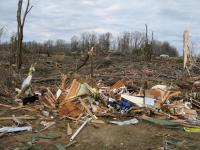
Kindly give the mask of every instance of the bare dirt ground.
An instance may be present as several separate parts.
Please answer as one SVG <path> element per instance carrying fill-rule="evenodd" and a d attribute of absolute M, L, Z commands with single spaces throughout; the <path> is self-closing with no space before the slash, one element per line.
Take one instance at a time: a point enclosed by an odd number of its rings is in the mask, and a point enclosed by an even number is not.
<path fill-rule="evenodd" d="M 171 139 L 179 140 L 180 144 L 175 146 L 176 149 L 200 149 L 200 139 L 198 133 L 187 133 L 183 131 L 177 130 L 168 129 L 161 127 L 149 124 L 141 121 L 138 125 L 130 125 L 122 126 L 112 125 L 108 124 L 98 125 L 98 128 L 94 128 L 93 126 L 89 125 L 78 135 L 76 139 L 77 142 L 78 143 L 68 149 L 80 150 L 96 149 L 100 150 L 105 149 L 113 150 L 111 149 L 130 149 L 130 150 L 134 149 L 138 150 L 143 149 L 162 149 L 163 145 L 163 137 L 167 136 Z M 21 148 L 25 148 L 30 142 L 31 136 L 36 135 L 40 135 L 55 134 L 60 137 L 53 139 L 45 139 L 41 138 L 33 144 L 41 147 L 47 150 L 55 150 L 55 144 L 59 143 L 65 145 L 69 142 L 69 138 L 67 135 L 67 123 L 70 122 L 74 130 L 78 127 L 73 125 L 69 120 L 64 121 L 57 121 L 56 125 L 41 133 L 31 133 L 29 132 L 13 133 L 5 135 L 1 138 L 1 142 L 0 149 Z M 183 140 L 186 143 L 182 144 Z M 28 122 L 32 124 L 34 123 Z"/>
<path fill-rule="evenodd" d="M 135 125 L 120 126 L 108 124 L 97 124 L 97 126 L 87 125 L 76 138 L 77 143 L 69 147 L 69 149 L 79 150 L 106 149 L 110 150 L 117 149 L 131 150 L 134 149 L 138 150 L 145 149 L 162 149 L 163 145 L 163 138 L 168 137 L 169 141 L 177 141 L 172 145 L 177 149 L 200 149 L 200 133 L 190 133 L 180 130 L 174 130 L 150 124 L 139 120 L 139 123 Z M 184 76 L 181 76 L 182 68 L 182 64 L 180 60 L 173 59 L 166 61 L 161 61 L 155 60 L 150 63 L 142 61 L 143 62 L 134 61 L 134 59 L 127 59 L 126 57 L 112 56 L 111 61 L 105 61 L 103 58 L 94 60 L 96 61 L 94 72 L 96 81 L 101 80 L 109 86 L 119 79 L 126 79 L 126 81 L 130 81 L 130 89 L 138 91 L 141 86 L 147 81 L 149 87 L 158 84 L 176 85 Z M 56 149 L 54 144 L 68 145 L 70 136 L 67 136 L 67 124 L 69 122 L 74 132 L 81 124 L 76 124 L 70 120 L 66 119 L 61 120 L 55 115 L 55 125 L 44 131 L 42 133 L 26 132 L 11 133 L 3 135 L 0 139 L 0 150 L 9 149 L 28 149 L 27 146 L 34 145 L 36 149 L 42 148 L 46 150 Z M 59 83 L 59 72 L 68 73 L 73 70 L 79 61 L 76 57 L 70 56 L 55 55 L 47 59 L 46 56 L 40 56 L 37 60 L 36 74 L 34 74 L 32 87 L 36 90 L 40 90 L 40 88 L 54 85 Z M 11 117 L 13 114 L 17 116 L 28 115 L 37 117 L 38 119 L 30 121 L 29 119 L 24 122 L 31 125 L 34 129 L 34 130 L 40 128 L 39 124 L 44 118 L 41 117 L 41 112 L 39 112 L 39 102 L 26 106 L 28 107 L 36 109 L 36 112 L 32 112 L 20 109 L 12 110 L 10 108 L 0 107 L 0 117 Z M 2 96 L 0 103 L 14 105 L 13 99 Z M 89 75 L 89 65 L 86 65 L 79 73 L 80 76 L 85 76 Z M 0 121 L 0 126 L 13 126 L 13 120 Z M 123 118 L 117 117 L 113 117 L 109 118 L 100 118 L 103 120 L 123 120 L 132 119 L 129 117 Z M 22 78 L 26 77 L 27 69 L 32 62 L 28 62 L 24 69 L 24 74 L 22 74 Z M 11 95 L 15 95 L 10 93 L 15 89 L 11 82 L 10 92 L 8 89 L 7 92 Z M 49 133 L 55 136 L 53 139 L 43 137 Z M 15 85 L 20 86 L 20 81 L 16 81 Z M 36 141 L 34 136 L 41 136 Z M 2 63 L 1 65 L 6 69 L 6 65 Z"/>

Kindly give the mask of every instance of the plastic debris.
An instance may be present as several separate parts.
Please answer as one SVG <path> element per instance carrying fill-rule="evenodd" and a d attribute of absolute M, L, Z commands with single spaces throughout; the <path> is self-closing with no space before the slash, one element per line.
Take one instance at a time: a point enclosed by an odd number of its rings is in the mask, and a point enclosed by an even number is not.
<path fill-rule="evenodd" d="M 120 125 L 124 125 L 137 124 L 139 121 L 135 118 L 130 120 L 124 121 L 110 121 L 110 123 Z"/>
<path fill-rule="evenodd" d="M 13 132 L 26 131 L 32 131 L 32 127 L 31 126 L 27 126 L 25 127 L 6 127 L 0 128 L 0 132 Z"/>
<path fill-rule="evenodd" d="M 189 115 L 188 122 L 192 125 L 200 125 L 200 120 L 194 117 L 190 116 Z"/>
<path fill-rule="evenodd" d="M 198 127 L 194 128 L 196 127 L 191 128 L 193 127 L 189 128 L 191 127 L 184 127 L 184 130 L 187 132 L 200 132 L 200 128 Z"/>
<path fill-rule="evenodd" d="M 155 101 L 155 99 L 147 97 L 145 97 L 144 100 L 146 102 L 144 102 L 146 106 L 154 106 L 155 104 L 156 99 Z"/>
<path fill-rule="evenodd" d="M 51 114 L 47 111 L 43 110 L 42 113 L 45 117 L 49 117 L 49 114 Z"/>

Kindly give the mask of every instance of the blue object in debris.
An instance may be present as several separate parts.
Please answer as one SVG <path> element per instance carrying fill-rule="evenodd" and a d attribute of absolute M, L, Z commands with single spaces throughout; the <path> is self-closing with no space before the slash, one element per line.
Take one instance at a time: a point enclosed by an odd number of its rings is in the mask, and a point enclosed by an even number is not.
<path fill-rule="evenodd" d="M 131 104 L 123 99 L 122 98 L 119 104 L 121 107 L 128 108 L 128 110 L 131 106 Z"/>

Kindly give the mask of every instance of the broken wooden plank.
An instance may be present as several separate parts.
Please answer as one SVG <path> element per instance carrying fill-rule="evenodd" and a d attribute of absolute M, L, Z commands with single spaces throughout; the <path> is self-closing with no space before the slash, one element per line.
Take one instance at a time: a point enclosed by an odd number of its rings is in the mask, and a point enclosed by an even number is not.
<path fill-rule="evenodd" d="M 59 115 L 62 116 L 67 116 L 75 118 L 79 116 L 82 112 L 84 110 L 81 110 L 80 106 L 81 108 L 80 104 L 78 104 L 75 102 L 68 100 L 70 101 L 67 101 L 61 105 L 60 104 L 59 111 Z"/>
<path fill-rule="evenodd" d="M 51 98 L 52 98 L 53 102 L 56 102 L 56 98 L 53 94 L 49 88 L 47 88 L 48 93 Z"/>
<path fill-rule="evenodd" d="M 17 126 L 22 125 L 24 123 L 22 121 L 15 117 L 15 115 L 12 115 L 13 121 L 17 123 Z"/>
<path fill-rule="evenodd" d="M 67 129 L 67 135 L 69 136 L 73 135 L 71 134 L 73 133 L 69 123 L 68 122 Z"/>
<path fill-rule="evenodd" d="M 46 107 L 50 109 L 52 109 L 52 107 L 48 104 L 47 104 L 44 102 L 41 103 Z"/>
<path fill-rule="evenodd" d="M 114 85 L 111 86 L 111 90 L 116 89 L 123 87 L 125 87 L 124 82 L 123 80 L 121 80 L 117 81 Z"/>
<path fill-rule="evenodd" d="M 54 125 L 57 123 L 55 122 L 49 122 L 47 126 L 39 131 L 40 132 L 42 132 Z"/>
<path fill-rule="evenodd" d="M 66 85 L 65 83 L 67 79 L 67 75 L 62 74 L 61 77 L 61 82 L 60 89 L 63 89 L 61 90 L 65 89 Z"/>
<path fill-rule="evenodd" d="M 8 108 L 12 108 L 14 106 L 4 104 L 0 104 L 0 106 L 7 107 Z"/>
<path fill-rule="evenodd" d="M 94 120 L 98 119 L 89 109 L 86 104 L 85 104 L 83 100 L 80 99 L 81 104 L 85 109 L 90 116 L 94 119 L 96 119 Z"/>
<path fill-rule="evenodd" d="M 81 84 L 80 84 L 75 78 L 72 82 L 71 86 L 69 90 L 69 92 L 65 98 L 65 100 L 66 100 L 76 97 Z"/>
<path fill-rule="evenodd" d="M 9 109 L 13 110 L 22 109 L 28 111 L 34 112 L 37 111 L 36 109 L 25 106 L 20 106 L 16 107 L 12 107 Z"/>
<path fill-rule="evenodd" d="M 50 105 L 51 107 L 56 108 L 55 104 L 53 103 L 52 99 L 49 95 L 45 95 L 44 97 Z"/>
<path fill-rule="evenodd" d="M 98 124 L 105 124 L 106 122 L 102 120 L 91 120 L 91 123 Z"/>

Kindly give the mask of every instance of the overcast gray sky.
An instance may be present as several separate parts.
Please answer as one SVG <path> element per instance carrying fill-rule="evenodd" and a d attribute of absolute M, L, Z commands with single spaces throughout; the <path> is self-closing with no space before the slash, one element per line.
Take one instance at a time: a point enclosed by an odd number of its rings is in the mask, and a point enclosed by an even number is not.
<path fill-rule="evenodd" d="M 143 32 L 145 28 L 144 24 L 148 23 L 149 30 L 155 32 L 155 38 L 162 41 L 168 41 L 181 51 L 182 49 L 182 35 L 185 25 L 188 25 L 191 33 L 192 40 L 197 46 L 200 39 L 200 1 L 198 0 L 31 0 L 31 2 L 34 6 L 28 17 L 24 32 L 26 41 L 31 40 L 40 41 L 60 39 L 69 40 L 72 35 L 78 35 L 82 32 L 89 31 L 93 31 L 98 33 L 111 32 L 115 35 L 119 34 L 124 31 L 138 31 Z M 7 29 L 7 33 L 4 37 L 5 41 L 14 32 L 16 32 L 16 18 L 17 0 L 0 0 L 0 25 L 5 25 Z"/>

